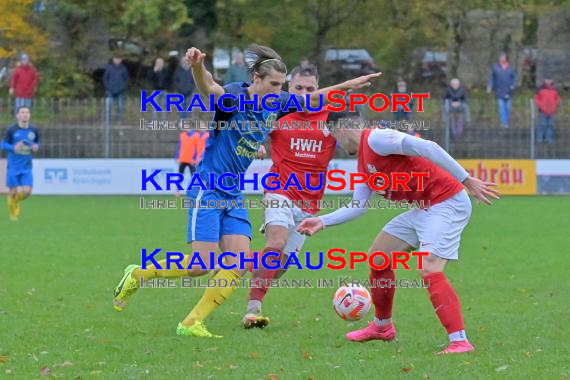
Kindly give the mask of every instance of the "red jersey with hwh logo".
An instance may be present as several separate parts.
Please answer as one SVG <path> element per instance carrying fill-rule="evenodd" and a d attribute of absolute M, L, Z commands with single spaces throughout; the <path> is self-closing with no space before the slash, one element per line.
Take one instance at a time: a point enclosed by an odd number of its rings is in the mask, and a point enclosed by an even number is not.
<path fill-rule="evenodd" d="M 368 129 L 362 133 L 358 155 L 358 171 L 367 175 L 368 177 L 375 173 L 380 172 L 386 174 L 391 181 L 392 179 L 391 173 L 405 173 L 411 176 L 412 173 L 429 173 L 429 177 L 423 177 L 423 191 L 418 191 L 418 184 L 419 178 L 413 177 L 406 183 L 411 190 L 407 191 L 403 191 L 403 185 L 398 184 L 397 189 L 392 190 L 392 183 L 388 186 L 382 195 L 387 199 L 397 200 L 418 201 L 429 201 L 429 205 L 432 206 L 445 200 L 450 198 L 459 192 L 463 190 L 464 186 L 445 170 L 441 168 L 427 158 L 393 154 L 391 155 L 381 156 L 374 152 L 368 143 L 369 135 L 374 130 Z M 383 182 L 382 178 L 377 177 L 375 186 L 382 186 Z"/>
<path fill-rule="evenodd" d="M 277 129 L 271 132 L 271 152 L 273 163 L 270 172 L 279 174 L 279 190 L 266 190 L 264 191 L 280 194 L 294 201 L 313 200 L 310 204 L 311 208 L 303 208 L 304 211 L 314 214 L 319 211 L 317 201 L 322 199 L 325 189 L 327 168 L 334 155 L 336 144 L 336 140 L 328 130 L 323 130 L 323 122 L 328 120 L 330 111 L 325 110 L 308 114 L 299 112 L 289 114 L 279 119 L 280 125 L 286 122 L 292 129 Z M 295 173 L 299 183 L 304 190 L 300 190 L 295 186 L 289 186 L 285 192 L 283 188 L 291 173 Z M 314 187 L 319 186 L 319 172 L 322 176 L 322 189 L 315 191 L 307 190 L 305 173 L 310 173 L 310 185 Z M 308 121 L 310 129 L 293 127 L 291 122 L 298 122 L 301 127 L 304 121 Z"/>

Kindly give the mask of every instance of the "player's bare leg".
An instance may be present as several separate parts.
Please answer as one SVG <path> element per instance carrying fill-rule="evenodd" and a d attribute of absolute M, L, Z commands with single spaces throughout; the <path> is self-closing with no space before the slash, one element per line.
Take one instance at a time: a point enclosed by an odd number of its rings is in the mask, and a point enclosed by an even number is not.
<path fill-rule="evenodd" d="M 423 259 L 423 265 L 424 269 L 420 270 L 424 283 L 427 284 L 431 302 L 442 325 L 446 330 L 449 336 L 450 342 L 449 346 L 437 354 L 463 353 L 474 351 L 474 347 L 469 342 L 466 335 L 459 299 L 455 291 L 447 279 L 443 271 L 448 261 L 433 254 L 431 254 Z"/>
<path fill-rule="evenodd" d="M 32 192 L 32 188 L 29 186 L 23 186 L 19 188 L 18 195 L 19 201 L 22 201 L 30 197 Z"/>
<path fill-rule="evenodd" d="M 395 292 L 395 287 L 390 285 L 390 281 L 395 282 L 395 273 L 388 265 L 387 268 L 379 271 L 371 268 L 370 277 L 371 284 L 381 284 L 386 287 L 372 286 L 371 291 L 372 298 L 375 308 L 375 318 L 366 328 L 350 332 L 346 335 L 347 339 L 357 342 L 363 342 L 371 340 L 381 340 L 390 341 L 396 338 L 396 330 L 392 322 L 392 309 Z M 368 254 L 379 251 L 387 253 L 394 252 L 407 252 L 412 248 L 408 243 L 381 230 L 370 248 Z M 374 258 L 374 263 L 380 267 L 383 263 L 383 259 L 378 256 Z"/>
<path fill-rule="evenodd" d="M 269 288 L 262 283 L 258 282 L 256 287 L 251 287 L 249 295 L 249 300 L 245 316 L 242 321 L 243 326 L 247 329 L 256 327 L 263 328 L 267 326 L 269 322 L 269 318 L 262 316 L 262 302 Z M 283 251 L 286 245 L 289 234 L 289 229 L 285 227 L 277 225 L 266 225 L 266 246 L 262 253 L 260 253 L 260 258 L 264 253 L 271 252 L 275 252 L 279 254 L 281 259 L 283 259 Z M 252 270 L 252 279 L 257 280 L 270 280 L 276 278 L 280 269 L 272 269 L 264 268 L 260 263 L 259 270 Z"/>
<path fill-rule="evenodd" d="M 178 324 L 177 331 L 177 335 L 207 337 L 220 337 L 220 336 L 212 334 L 207 330 L 203 322 L 216 308 L 224 303 L 233 293 L 237 286 L 231 284 L 236 282 L 245 274 L 246 270 L 242 269 L 229 270 L 221 269 L 213 278 L 219 285 L 223 279 L 228 286 L 218 286 L 206 289 L 202 297 L 196 305 L 183 321 Z M 250 252 L 250 241 L 249 237 L 242 235 L 231 235 L 223 235 L 220 245 L 221 251 L 240 252 Z M 228 265 L 236 264 L 239 269 L 239 256 L 237 257 L 228 257 L 227 260 Z M 209 257 L 205 257 L 204 260 L 209 260 Z"/>

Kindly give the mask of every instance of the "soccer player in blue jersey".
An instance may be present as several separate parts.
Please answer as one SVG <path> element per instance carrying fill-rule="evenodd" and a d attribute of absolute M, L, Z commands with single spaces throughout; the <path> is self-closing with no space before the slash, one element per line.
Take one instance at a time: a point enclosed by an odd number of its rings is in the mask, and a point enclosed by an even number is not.
<path fill-rule="evenodd" d="M 29 123 L 31 115 L 29 107 L 23 106 L 18 109 L 16 116 L 17 123 L 9 127 L 5 132 L 2 142 L 2 149 L 7 152 L 7 168 L 6 185 L 9 189 L 7 199 L 10 220 L 17 221 L 20 214 L 20 202 L 28 198 L 31 194 L 33 184 L 32 167 L 32 154 L 39 150 L 39 137 L 37 129 Z"/>
<path fill-rule="evenodd" d="M 194 80 L 201 94 L 205 96 L 213 95 L 216 102 L 223 94 L 231 94 L 237 97 L 242 93 L 249 102 L 256 94 L 260 101 L 267 94 L 279 94 L 280 111 L 254 110 L 250 103 L 243 112 L 239 112 L 239 102 L 225 97 L 224 107 L 231 108 L 234 104 L 238 110 L 226 113 L 217 107 L 213 121 L 270 122 L 284 115 L 282 110 L 290 94 L 280 90 L 286 79 L 287 68 L 279 55 L 268 47 L 253 45 L 245 51 L 245 58 L 252 81 L 248 83 L 230 83 L 223 87 L 216 83 L 204 64 L 205 54 L 195 48 L 188 49 L 185 57 L 192 69 Z M 215 255 L 218 249 L 235 253 L 238 257 L 227 257 L 226 265 L 239 264 L 239 252 L 249 253 L 252 230 L 246 209 L 242 207 L 212 209 L 189 208 L 188 239 L 193 252 L 199 252 L 204 263 L 210 263 L 210 255 Z M 206 145 L 206 151 L 197 171 L 208 189 L 210 189 L 209 176 L 212 172 L 216 178 L 225 173 L 239 174 L 245 172 L 257 154 L 263 141 L 270 132 L 270 128 L 247 128 L 252 124 L 240 123 L 240 129 L 215 130 L 211 132 Z M 127 267 L 114 295 L 114 306 L 117 311 L 123 311 L 129 299 L 139 287 L 141 278 L 147 280 L 158 277 L 176 278 L 188 275 L 200 276 L 210 272 L 194 264 L 188 269 L 192 255 L 186 255 L 183 269 L 159 269 L 154 267 L 144 270 L 135 264 Z M 177 325 L 177 334 L 187 336 L 218 337 L 207 330 L 202 321 L 235 291 L 235 286 L 207 288 L 202 298 L 186 318 Z M 232 190 L 220 187 L 216 182 L 215 190 L 203 190 L 196 186 L 188 192 L 188 197 L 205 206 L 208 200 L 240 201 L 244 199 L 237 181 L 230 177 L 224 177 L 224 187 L 237 186 Z M 325 94 L 333 90 L 347 91 L 367 86 L 382 73 L 377 73 L 357 78 L 313 93 L 310 97 L 311 107 L 317 107 L 320 103 L 328 104 Z M 243 276 L 247 270 L 238 268 L 231 270 L 222 269 L 213 276 L 217 284 L 224 279 L 229 284 Z M 305 109 L 304 98 L 298 97 L 299 104 Z M 161 268 L 166 268 L 166 259 L 159 262 Z M 301 111 L 292 106 L 290 112 Z M 323 94 L 323 101 L 318 96 Z"/>

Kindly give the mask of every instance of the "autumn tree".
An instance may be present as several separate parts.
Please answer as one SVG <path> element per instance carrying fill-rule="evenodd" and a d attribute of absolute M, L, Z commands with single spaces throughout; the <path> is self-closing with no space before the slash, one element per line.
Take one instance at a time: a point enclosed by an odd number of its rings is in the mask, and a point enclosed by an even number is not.
<path fill-rule="evenodd" d="M 0 58 L 9 58 L 21 52 L 25 52 L 33 58 L 37 58 L 47 50 L 47 39 L 44 33 L 35 25 L 36 19 L 33 10 L 33 0 L 14 0 L 10 1 L 0 1 Z"/>

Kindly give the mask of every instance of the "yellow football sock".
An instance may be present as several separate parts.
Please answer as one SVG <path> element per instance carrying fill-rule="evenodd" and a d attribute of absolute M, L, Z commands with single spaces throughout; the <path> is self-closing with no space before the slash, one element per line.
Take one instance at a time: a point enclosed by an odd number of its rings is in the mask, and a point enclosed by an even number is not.
<path fill-rule="evenodd" d="M 14 209 L 15 203 L 16 201 L 14 196 L 13 198 L 10 194 L 6 194 L 8 195 L 6 196 L 9 213 L 11 217 L 14 216 Z"/>
<path fill-rule="evenodd" d="M 221 287 L 219 286 L 208 288 L 206 288 L 205 292 L 200 300 L 186 318 L 182 321 L 182 325 L 187 326 L 191 326 L 197 321 L 201 321 L 208 317 L 216 308 L 225 302 L 225 300 L 229 298 L 236 288 L 235 284 L 231 287 L 231 281 L 240 279 L 239 275 L 231 270 L 224 270 L 222 269 L 212 278 L 216 280 L 216 284 L 220 284 L 220 280 L 225 279 L 226 286 Z"/>
<path fill-rule="evenodd" d="M 27 196 L 22 192 L 18 192 L 15 197 L 16 201 L 18 202 L 23 200 L 27 198 Z"/>
<path fill-rule="evenodd" d="M 171 263 L 170 268 L 172 269 L 167 269 L 166 263 L 166 259 L 158 260 L 158 264 L 164 269 L 157 269 L 153 266 L 151 266 L 146 269 L 138 269 L 132 272 L 132 277 L 140 284 L 140 278 L 147 280 L 155 278 L 179 278 L 187 275 L 188 273 L 187 268 L 180 269 L 174 264 Z M 188 256 L 185 256 L 185 258 L 182 262 L 182 266 L 185 267 L 188 260 Z"/>

